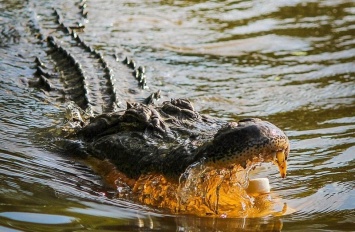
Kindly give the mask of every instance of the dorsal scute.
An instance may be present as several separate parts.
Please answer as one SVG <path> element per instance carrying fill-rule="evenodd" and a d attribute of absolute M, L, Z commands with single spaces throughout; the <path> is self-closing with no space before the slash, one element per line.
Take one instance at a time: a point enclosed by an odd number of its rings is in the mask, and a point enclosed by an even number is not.
<path fill-rule="evenodd" d="M 195 110 L 191 102 L 187 99 L 171 99 L 171 101 L 167 101 L 163 102 L 161 109 L 165 114 L 171 117 L 173 117 L 179 120 L 197 120 L 201 119 L 201 118 L 200 114 L 196 111 Z"/>
<path fill-rule="evenodd" d="M 151 110 L 146 106 L 142 104 L 138 103 L 131 103 L 127 102 L 127 109 L 124 114 L 123 116 L 123 120 L 126 121 L 132 121 L 146 123 L 148 122 L 151 116 Z"/>
<path fill-rule="evenodd" d="M 159 112 L 152 106 L 139 103 L 127 103 L 127 109 L 124 114 L 123 114 L 121 119 L 121 123 L 134 123 L 139 127 L 143 128 L 156 130 L 160 132 L 164 132 L 168 129 L 164 122 L 164 120 L 161 116 Z"/>

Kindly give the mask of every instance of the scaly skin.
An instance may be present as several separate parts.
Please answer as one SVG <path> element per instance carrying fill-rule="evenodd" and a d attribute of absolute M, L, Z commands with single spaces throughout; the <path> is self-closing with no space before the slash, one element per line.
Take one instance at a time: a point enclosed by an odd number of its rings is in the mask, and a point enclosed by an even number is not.
<path fill-rule="evenodd" d="M 195 111 L 191 103 L 185 99 L 178 99 L 165 102 L 160 106 L 146 105 L 138 103 L 128 103 L 126 111 L 117 113 L 105 114 L 96 117 L 86 126 L 79 131 L 78 135 L 86 141 L 89 153 L 97 157 L 104 159 L 108 158 L 117 165 L 118 169 L 132 178 L 136 178 L 143 174 L 151 172 L 173 177 L 179 177 L 189 165 L 202 160 L 217 166 L 229 166 L 233 164 L 238 164 L 245 168 L 248 161 L 273 162 L 277 164 L 282 178 L 286 177 L 287 161 L 289 150 L 289 142 L 287 137 L 281 130 L 271 123 L 257 119 L 245 119 L 238 122 L 229 123 L 206 117 Z"/>

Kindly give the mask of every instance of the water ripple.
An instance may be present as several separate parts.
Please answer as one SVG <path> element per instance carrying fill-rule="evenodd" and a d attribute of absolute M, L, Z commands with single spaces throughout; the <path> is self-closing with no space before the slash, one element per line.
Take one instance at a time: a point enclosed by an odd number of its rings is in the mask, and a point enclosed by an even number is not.
<path fill-rule="evenodd" d="M 106 56 L 111 56 L 113 48 L 133 57 L 137 62 L 146 66 L 149 85 L 152 90 L 161 89 L 164 100 L 183 96 L 192 100 L 197 108 L 207 114 L 230 120 L 238 120 L 242 117 L 263 117 L 285 130 L 291 141 L 288 177 L 280 181 L 276 167 L 264 164 L 256 175 L 269 177 L 273 190 L 290 207 L 296 209 L 296 213 L 281 218 L 250 220 L 244 219 L 224 220 L 177 216 L 167 216 L 162 213 L 151 214 L 154 220 L 149 217 L 148 208 L 115 198 L 115 190 L 107 187 L 96 174 L 73 157 L 57 150 L 50 133 L 56 130 L 62 117 L 63 105 L 54 106 L 43 92 L 29 87 L 27 82 L 35 72 L 34 57 L 46 55 L 26 22 L 34 24 L 38 18 L 44 19 L 43 23 L 50 26 L 51 22 L 45 21 L 45 16 L 52 14 L 52 6 L 60 8 L 66 21 L 76 23 L 78 19 L 77 5 L 70 1 L 55 2 L 43 1 L 0 1 L 0 22 L 15 26 L 22 35 L 21 42 L 30 43 L 34 46 L 15 45 L 1 47 L 0 78 L 0 190 L 1 208 L 0 229 L 9 230 L 10 224 L 22 230 L 40 228 L 40 223 L 33 227 L 32 215 L 36 219 L 46 217 L 50 219 L 68 222 L 59 226 L 71 230 L 90 229 L 123 230 L 134 229 L 194 231 L 206 231 L 271 229 L 294 230 L 354 230 L 354 174 L 355 132 L 354 43 L 355 8 L 352 0 L 303 1 L 299 0 L 253 1 L 140 1 L 114 1 L 99 0 L 87 2 L 88 17 L 85 21 L 85 40 Z M 23 223 L 16 221 L 14 217 L 23 217 Z M 79 224 L 72 221 L 80 218 Z"/>

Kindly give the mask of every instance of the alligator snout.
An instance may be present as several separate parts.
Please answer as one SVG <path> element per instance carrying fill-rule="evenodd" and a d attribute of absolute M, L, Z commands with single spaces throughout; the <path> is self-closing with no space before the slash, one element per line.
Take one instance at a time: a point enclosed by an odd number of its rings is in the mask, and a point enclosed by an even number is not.
<path fill-rule="evenodd" d="M 236 122 L 228 123 L 219 130 L 210 144 L 202 150 L 198 157 L 205 157 L 208 161 L 216 163 L 220 165 L 238 164 L 244 168 L 246 168 L 248 162 L 258 161 L 256 162 L 273 162 L 278 166 L 282 178 L 286 178 L 287 164 L 287 160 L 289 153 L 289 140 L 283 131 L 271 123 L 257 118 L 248 118 Z"/>

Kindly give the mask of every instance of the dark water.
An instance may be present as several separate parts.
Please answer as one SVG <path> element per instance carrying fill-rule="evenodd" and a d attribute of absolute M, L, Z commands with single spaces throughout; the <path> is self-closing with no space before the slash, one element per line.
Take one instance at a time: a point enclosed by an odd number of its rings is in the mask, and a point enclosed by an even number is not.
<path fill-rule="evenodd" d="M 0 1 L 0 30 L 9 31 L 12 25 L 21 35 L 20 44 L 10 39 L 0 49 L 0 231 L 80 231 L 84 230 L 105 231 L 234 231 L 238 230 L 285 231 L 352 231 L 355 227 L 355 59 L 355 4 L 351 1 L 222 1 L 87 1 L 88 18 L 85 24 L 85 39 L 103 54 L 109 56 L 114 48 L 131 56 L 139 63 L 147 67 L 148 84 L 151 90 L 161 89 L 164 97 L 187 97 L 194 102 L 196 108 L 204 113 L 231 121 L 248 116 L 259 117 L 269 120 L 285 130 L 291 141 L 291 154 L 288 177 L 281 181 L 275 167 L 263 165 L 256 176 L 269 177 L 273 189 L 295 212 L 286 216 L 251 219 L 223 219 L 173 215 L 113 197 L 115 191 L 105 186 L 99 176 L 72 156 L 52 149 L 51 141 L 63 118 L 64 103 L 51 102 L 44 91 L 28 87 L 27 80 L 32 79 L 35 71 L 33 59 L 37 56 L 45 57 L 43 45 L 34 35 L 39 27 L 46 36 L 54 32 L 49 20 L 53 7 L 59 8 L 68 21 L 78 21 L 78 4 L 71 1 L 56 3 L 44 1 Z"/>

